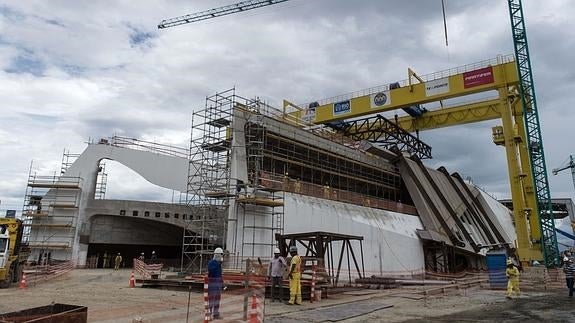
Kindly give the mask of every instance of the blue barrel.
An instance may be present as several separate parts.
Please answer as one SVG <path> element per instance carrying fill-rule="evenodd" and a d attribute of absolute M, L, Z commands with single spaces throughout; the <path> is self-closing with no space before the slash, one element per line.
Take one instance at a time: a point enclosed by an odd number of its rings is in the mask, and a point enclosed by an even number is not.
<path fill-rule="evenodd" d="M 490 288 L 507 288 L 507 279 L 505 273 L 506 267 L 507 255 L 506 251 L 489 251 L 486 256 L 487 267 L 489 276 Z"/>

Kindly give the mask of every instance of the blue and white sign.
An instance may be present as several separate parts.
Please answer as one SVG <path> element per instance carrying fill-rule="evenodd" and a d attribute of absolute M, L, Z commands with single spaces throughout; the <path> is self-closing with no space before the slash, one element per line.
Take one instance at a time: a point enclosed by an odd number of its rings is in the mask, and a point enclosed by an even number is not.
<path fill-rule="evenodd" d="M 447 93 L 449 92 L 449 78 L 447 77 L 443 77 L 445 78 L 442 78 L 425 82 L 426 96 L 432 96 Z"/>
<path fill-rule="evenodd" d="M 383 107 L 391 104 L 391 99 L 389 91 L 384 91 L 372 94 L 371 93 L 370 100 L 370 105 L 372 109 L 375 109 Z"/>
<path fill-rule="evenodd" d="M 350 100 L 345 100 L 347 101 L 341 101 L 333 104 L 333 115 L 339 115 L 346 114 L 351 112 L 351 104 Z"/>
<path fill-rule="evenodd" d="M 316 114 L 316 109 L 315 107 L 311 107 L 303 111 L 303 115 L 302 120 L 306 122 L 311 123 L 315 122 Z"/>

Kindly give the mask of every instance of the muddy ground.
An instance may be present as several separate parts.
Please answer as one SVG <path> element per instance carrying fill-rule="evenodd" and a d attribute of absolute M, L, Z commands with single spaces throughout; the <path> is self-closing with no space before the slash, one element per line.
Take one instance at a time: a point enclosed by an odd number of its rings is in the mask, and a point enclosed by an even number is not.
<path fill-rule="evenodd" d="M 575 322 L 575 300 L 568 298 L 566 289 L 556 289 L 545 292 L 524 292 L 519 299 L 507 300 L 503 291 L 483 289 L 476 287 L 449 291 L 436 295 L 425 297 L 421 294 L 422 287 L 386 290 L 367 290 L 351 291 L 331 296 L 318 303 L 305 302 L 302 306 L 291 306 L 265 300 L 265 322 L 463 322 Z M 193 292 L 135 288 L 128 288 L 130 270 L 87 269 L 73 271 L 54 281 L 30 286 L 24 290 L 13 288 L 0 290 L 0 314 L 53 303 L 61 303 L 88 306 L 88 322 L 187 322 L 203 322 L 203 295 L 198 292 Z M 214 322 L 239 322 L 243 316 L 243 296 L 237 292 L 225 292 L 222 301 L 222 313 L 224 320 Z"/>

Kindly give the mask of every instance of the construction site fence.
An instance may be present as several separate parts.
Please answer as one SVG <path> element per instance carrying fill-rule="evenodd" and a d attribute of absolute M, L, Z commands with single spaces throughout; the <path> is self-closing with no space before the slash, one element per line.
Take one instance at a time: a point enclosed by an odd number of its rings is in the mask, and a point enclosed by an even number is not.
<path fill-rule="evenodd" d="M 46 265 L 28 266 L 24 268 L 23 272 L 26 276 L 26 282 L 28 286 L 50 281 L 66 274 L 73 270 L 75 268 L 75 264 L 71 261 L 61 262 L 61 263 Z"/>
<path fill-rule="evenodd" d="M 304 182 L 289 177 L 284 175 L 279 175 L 263 171 L 260 174 L 260 184 L 266 188 L 320 198 L 343 202 L 367 207 L 387 210 L 407 214 L 417 215 L 417 210 L 415 207 L 395 201 L 368 196 L 362 194 L 344 190 L 337 189 L 326 186 Z"/>
<path fill-rule="evenodd" d="M 212 313 L 211 309 L 215 302 L 219 304 L 219 316 L 227 321 L 234 322 L 263 322 L 265 310 L 265 291 L 267 279 L 265 276 L 225 273 L 223 276 L 223 285 L 220 284 L 219 279 L 215 278 L 208 278 L 208 274 L 200 275 L 194 275 L 187 278 L 190 279 L 203 282 L 203 294 L 199 295 L 195 293 L 192 295 L 190 289 L 190 303 L 194 304 L 203 303 L 203 308 L 199 309 L 196 307 L 188 309 L 191 311 L 192 322 L 208 322 L 215 318 L 216 313 Z M 218 292 L 210 289 L 211 284 L 215 284 L 223 288 Z"/>
<path fill-rule="evenodd" d="M 133 261 L 133 270 L 137 273 L 138 273 L 141 278 L 147 279 L 155 277 L 157 278 L 161 273 L 163 267 L 163 263 L 156 263 L 150 264 L 138 259 L 134 258 Z"/>

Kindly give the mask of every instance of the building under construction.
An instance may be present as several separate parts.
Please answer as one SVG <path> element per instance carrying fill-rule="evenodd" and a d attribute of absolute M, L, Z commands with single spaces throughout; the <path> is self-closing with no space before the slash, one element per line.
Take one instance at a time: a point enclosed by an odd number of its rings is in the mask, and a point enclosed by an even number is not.
<path fill-rule="evenodd" d="M 363 273 L 386 274 L 431 270 L 443 272 L 484 267 L 484 256 L 488 250 L 511 248 L 516 238 L 509 210 L 473 185 L 445 169 L 428 169 L 421 160 L 430 153 L 430 147 L 391 124 L 385 143 L 357 139 L 344 135 L 334 126 L 315 126 L 258 100 L 239 97 L 233 89 L 207 97 L 204 108 L 193 113 L 190 149 L 181 149 L 118 137 L 92 144 L 62 171 L 62 176 L 42 180 L 31 173 L 25 204 L 29 242 L 34 249 L 33 258 L 41 259 L 48 251 L 52 259 L 71 260 L 78 266 L 93 265 L 94 258 L 106 252 L 121 252 L 128 257 L 160 249 L 160 257 L 179 265 L 186 271 L 202 270 L 215 247 L 223 246 L 228 255 L 226 263 L 229 268 L 244 268 L 246 258 L 269 258 L 275 245 L 284 248 L 290 243 L 298 245 L 301 254 L 321 257 L 333 267 L 333 260 L 346 263 Z M 181 192 L 184 199 L 178 204 L 109 200 L 102 198 L 103 161 L 107 159 L 114 160 L 132 169 L 154 184 Z"/>

